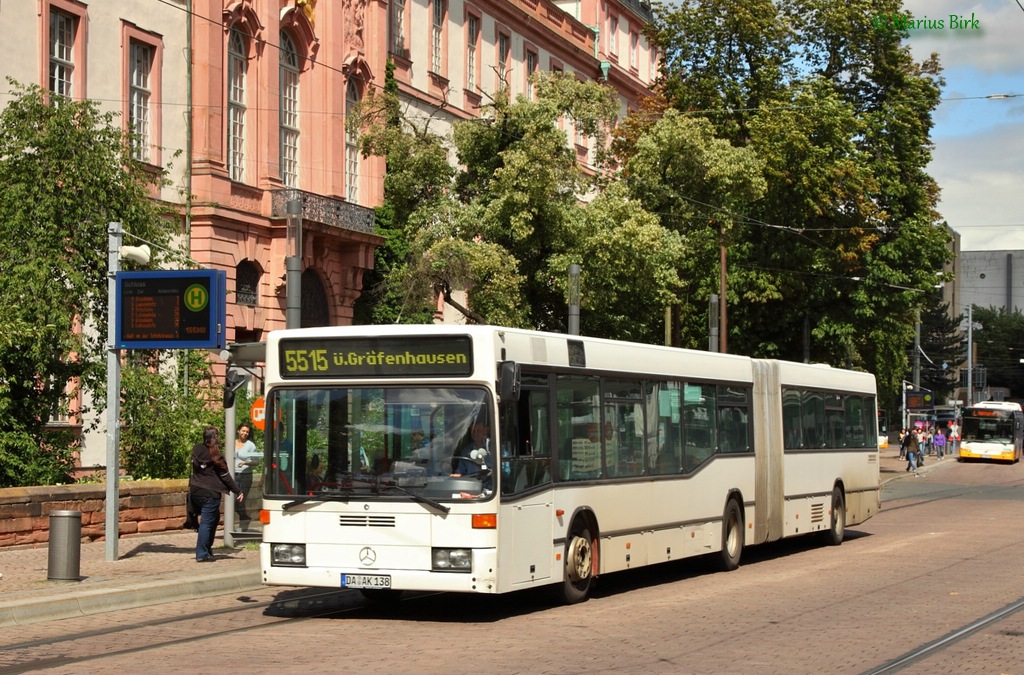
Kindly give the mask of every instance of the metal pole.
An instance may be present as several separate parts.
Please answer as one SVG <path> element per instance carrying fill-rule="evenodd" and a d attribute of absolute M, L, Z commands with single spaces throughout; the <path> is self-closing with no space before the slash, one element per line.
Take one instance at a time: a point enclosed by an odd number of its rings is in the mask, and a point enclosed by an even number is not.
<path fill-rule="evenodd" d="M 287 255 L 285 260 L 286 268 L 286 328 L 296 328 L 301 327 L 301 299 L 302 247 L 301 238 L 302 220 L 301 216 L 302 208 L 300 199 L 294 198 L 287 202 Z"/>
<path fill-rule="evenodd" d="M 120 374 L 120 353 L 116 346 L 116 319 L 117 293 L 116 276 L 119 270 L 120 250 L 123 230 L 120 222 L 109 222 L 108 227 L 108 320 L 107 343 L 107 429 L 106 468 L 105 537 L 106 560 L 109 562 L 118 560 L 119 514 L 119 448 Z"/>
<path fill-rule="evenodd" d="M 909 429 L 909 413 L 907 409 L 907 402 L 906 393 L 908 384 L 905 380 L 901 380 L 902 412 L 903 420 L 902 429 Z"/>
<path fill-rule="evenodd" d="M 708 323 L 709 329 L 709 342 L 708 351 L 713 352 L 719 351 L 719 298 L 718 294 L 709 294 L 709 319 Z"/>
<path fill-rule="evenodd" d="M 720 262 L 720 285 L 719 318 L 720 323 L 719 334 L 719 352 L 723 353 L 728 353 L 728 337 L 727 302 L 727 259 L 726 248 L 724 243 L 725 235 L 725 228 L 723 224 L 721 231 Z"/>
<path fill-rule="evenodd" d="M 966 358 L 967 360 L 967 400 L 966 404 L 968 407 L 973 405 L 973 383 L 972 360 L 973 362 L 972 347 L 973 319 L 973 305 L 968 305 L 968 327 L 967 350 Z"/>
<path fill-rule="evenodd" d="M 920 389 L 920 372 L 921 364 L 920 360 L 921 350 L 921 332 L 920 311 L 919 308 L 916 312 L 914 349 L 913 370 L 913 383 L 916 389 Z"/>
<path fill-rule="evenodd" d="M 580 265 L 574 263 L 569 265 L 568 272 L 569 276 L 568 291 L 568 333 L 571 335 L 580 335 Z"/>
<path fill-rule="evenodd" d="M 231 406 L 225 408 L 225 440 L 224 455 L 231 475 L 234 479 L 236 474 L 235 463 L 235 445 L 236 431 L 235 427 L 236 415 L 236 406 L 233 401 Z M 228 493 L 224 506 L 224 533 L 223 540 L 226 547 L 234 547 L 233 534 L 235 523 L 235 503 L 234 494 Z"/>

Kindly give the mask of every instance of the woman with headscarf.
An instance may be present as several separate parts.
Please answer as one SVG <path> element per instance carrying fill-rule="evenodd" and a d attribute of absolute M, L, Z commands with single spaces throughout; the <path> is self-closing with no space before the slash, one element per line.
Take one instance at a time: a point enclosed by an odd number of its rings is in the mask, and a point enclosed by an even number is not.
<path fill-rule="evenodd" d="M 219 446 L 219 433 L 216 427 L 209 426 L 204 429 L 203 442 L 195 445 L 192 450 L 191 461 L 191 475 L 189 485 L 189 498 L 195 511 L 199 516 L 199 525 L 196 550 L 196 562 L 209 562 L 214 560 L 212 549 L 216 529 L 220 519 L 220 508 L 222 496 L 228 492 L 235 493 L 238 502 L 242 503 L 244 494 L 231 476 Z"/>

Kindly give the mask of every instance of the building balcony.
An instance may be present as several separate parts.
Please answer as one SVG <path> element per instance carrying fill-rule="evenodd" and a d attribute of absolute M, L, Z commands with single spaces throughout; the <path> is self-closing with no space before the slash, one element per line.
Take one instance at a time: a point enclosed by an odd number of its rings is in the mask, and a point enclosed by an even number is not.
<path fill-rule="evenodd" d="M 287 205 L 293 198 L 301 202 L 301 216 L 303 221 L 319 223 L 328 227 L 375 235 L 375 215 L 372 209 L 353 204 L 345 201 L 295 189 L 271 190 L 271 218 L 287 218 Z"/>

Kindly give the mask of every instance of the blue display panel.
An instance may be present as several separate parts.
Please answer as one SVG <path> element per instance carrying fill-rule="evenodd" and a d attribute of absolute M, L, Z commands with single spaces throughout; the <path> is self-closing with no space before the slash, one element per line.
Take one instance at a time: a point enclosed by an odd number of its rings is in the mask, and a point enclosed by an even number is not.
<path fill-rule="evenodd" d="M 201 270 L 197 271 L 123 272 L 116 274 L 116 347 L 126 349 L 175 349 L 194 348 L 223 349 L 225 345 L 226 297 L 226 273 L 222 270 Z"/>

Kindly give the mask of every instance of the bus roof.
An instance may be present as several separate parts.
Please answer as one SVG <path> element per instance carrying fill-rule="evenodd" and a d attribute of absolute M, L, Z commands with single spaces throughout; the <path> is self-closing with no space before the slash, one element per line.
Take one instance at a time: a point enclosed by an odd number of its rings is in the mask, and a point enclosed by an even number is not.
<path fill-rule="evenodd" d="M 752 382 L 755 362 L 777 369 L 783 385 L 854 391 L 875 395 L 875 380 L 870 373 L 845 370 L 822 364 L 809 364 L 772 360 L 759 360 L 744 356 L 580 336 L 483 325 L 451 325 L 408 324 L 310 328 L 271 331 L 267 346 L 275 351 L 281 340 L 371 337 L 407 337 L 470 336 L 477 344 L 486 345 L 494 361 L 508 360 L 520 363 L 605 372 L 626 371 L 638 375 L 656 375 L 673 374 L 707 380 L 725 379 L 737 382 Z M 584 347 L 575 363 L 571 356 L 573 342 Z M 478 370 L 476 374 L 493 380 L 494 374 L 492 370 Z M 280 375 L 277 371 L 268 374 L 273 381 Z"/>
<path fill-rule="evenodd" d="M 1002 401 L 985 401 L 976 403 L 968 409 L 976 409 L 999 410 L 1010 412 L 1015 411 L 1022 411 L 1022 407 L 1020 403 L 1016 402 Z"/>

